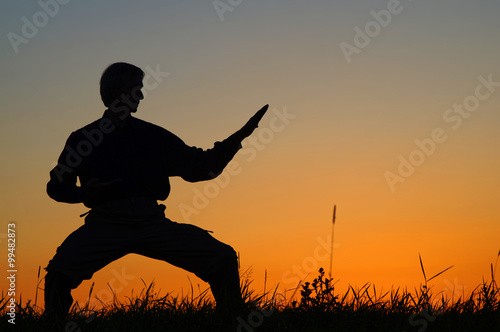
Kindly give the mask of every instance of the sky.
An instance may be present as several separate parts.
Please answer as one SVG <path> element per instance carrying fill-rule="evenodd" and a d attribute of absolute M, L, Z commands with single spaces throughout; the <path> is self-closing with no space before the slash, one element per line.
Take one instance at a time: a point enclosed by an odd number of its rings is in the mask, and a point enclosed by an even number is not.
<path fill-rule="evenodd" d="M 15 277 L 16 299 L 33 300 L 46 265 L 64 239 L 85 222 L 79 215 L 88 211 L 83 204 L 64 204 L 50 200 L 44 189 L 69 133 L 101 117 L 105 108 L 100 100 L 98 83 L 101 73 L 111 62 L 131 62 L 146 71 L 145 96 L 136 117 L 166 128 L 191 145 L 207 149 L 239 129 L 263 104 L 271 105 L 259 127 L 219 178 L 210 182 L 188 183 L 178 178 L 171 179 L 172 191 L 165 203 L 167 218 L 211 230 L 216 238 L 232 246 L 240 254 L 240 266 L 258 293 L 275 289 L 289 296 L 300 281 L 312 281 L 321 267 L 330 273 L 330 259 L 338 291 L 370 282 L 379 288 L 414 287 L 424 282 L 419 260 L 421 254 L 427 277 L 454 266 L 432 281 L 435 292 L 472 291 L 484 279 L 491 279 L 490 265 L 495 263 L 500 247 L 500 212 L 496 206 L 500 197 L 500 134 L 500 82 L 499 1 L 489 0 L 394 1 L 257 0 L 185 1 L 91 1 L 44 0 L 4 2 L 0 5 L 0 60 L 2 103 L 0 115 L 0 147 L 3 157 L 0 166 L 0 230 L 2 274 L 8 275 L 7 247 L 10 224 L 15 224 Z M 92 302 L 112 300 L 111 286 L 119 298 L 136 294 L 151 281 L 161 293 L 186 294 L 209 286 L 192 274 L 163 262 L 130 254 L 102 269 L 73 292 L 75 300 L 85 302 L 94 281 Z M 6 293 L 10 284 L 2 277 L 0 288 Z M 334 204 L 337 208 L 335 225 L 331 222 Z M 334 230 L 334 253 L 330 249 L 333 226 Z M 38 291 L 38 305 L 42 305 L 42 290 Z"/>

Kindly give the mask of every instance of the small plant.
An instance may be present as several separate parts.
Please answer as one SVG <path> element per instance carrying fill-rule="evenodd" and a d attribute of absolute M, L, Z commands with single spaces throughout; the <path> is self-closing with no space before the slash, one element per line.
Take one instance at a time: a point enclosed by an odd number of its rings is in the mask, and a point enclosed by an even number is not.
<path fill-rule="evenodd" d="M 325 273 L 323 268 L 320 268 L 318 277 L 314 279 L 312 283 L 307 282 L 302 286 L 300 307 L 303 309 L 313 309 L 330 310 L 334 309 L 337 305 L 338 296 L 334 295 L 334 289 L 333 278 L 329 278 L 325 277 Z"/>

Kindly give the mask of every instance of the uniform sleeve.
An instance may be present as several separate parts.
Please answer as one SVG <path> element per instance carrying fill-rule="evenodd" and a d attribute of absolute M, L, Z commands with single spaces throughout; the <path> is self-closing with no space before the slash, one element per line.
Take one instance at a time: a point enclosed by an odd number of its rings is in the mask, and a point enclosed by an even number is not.
<path fill-rule="evenodd" d="M 50 173 L 50 179 L 47 185 L 47 194 L 53 199 L 59 202 L 74 203 L 81 203 L 84 199 L 84 193 L 82 188 L 77 185 L 77 179 L 78 169 L 81 165 L 83 158 L 76 152 L 75 148 L 77 141 L 75 133 L 72 133 L 68 139 L 64 148 L 58 160 L 58 163 Z"/>
<path fill-rule="evenodd" d="M 220 142 L 216 142 L 212 148 L 207 150 L 186 145 L 180 138 L 172 134 L 169 145 L 173 149 L 169 149 L 171 153 L 168 159 L 173 161 L 169 172 L 169 176 L 180 176 L 185 180 L 191 182 L 196 182 L 215 178 L 222 173 L 227 164 L 231 161 L 234 156 L 241 147 L 241 141 L 237 138 L 234 135 Z"/>

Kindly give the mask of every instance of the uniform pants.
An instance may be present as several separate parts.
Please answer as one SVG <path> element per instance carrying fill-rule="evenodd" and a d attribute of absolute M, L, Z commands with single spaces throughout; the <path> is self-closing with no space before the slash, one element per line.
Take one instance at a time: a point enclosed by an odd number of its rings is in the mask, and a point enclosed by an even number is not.
<path fill-rule="evenodd" d="M 47 272 L 45 279 L 45 312 L 53 312 L 58 315 L 66 316 L 72 304 L 71 289 L 77 288 L 84 279 L 90 279 L 94 273 L 114 261 L 130 253 L 134 253 L 167 262 L 193 273 L 210 284 L 216 303 L 217 311 L 232 311 L 243 306 L 239 278 L 237 258 L 235 251 L 229 246 L 212 237 L 207 231 L 193 225 L 173 222 L 163 216 L 163 209 L 158 213 L 158 205 L 154 208 L 145 208 L 140 204 L 130 205 L 130 202 L 121 202 L 110 207 L 105 207 L 99 210 L 92 210 L 85 220 L 85 224 L 68 236 L 58 249 L 55 255 L 46 268 Z"/>

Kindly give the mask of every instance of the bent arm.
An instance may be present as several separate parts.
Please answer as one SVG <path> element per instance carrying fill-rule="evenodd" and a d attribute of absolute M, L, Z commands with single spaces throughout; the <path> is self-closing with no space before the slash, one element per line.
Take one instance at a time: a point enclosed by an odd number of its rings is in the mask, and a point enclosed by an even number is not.
<path fill-rule="evenodd" d="M 80 156 L 80 160 L 78 155 L 71 155 L 75 151 L 71 146 L 75 135 L 71 134 L 67 141 L 65 147 L 58 160 L 58 163 L 50 173 L 50 179 L 47 185 L 47 194 L 53 199 L 59 202 L 74 203 L 81 203 L 84 199 L 84 192 L 82 188 L 77 185 L 77 171 L 78 167 L 82 161 Z"/>

